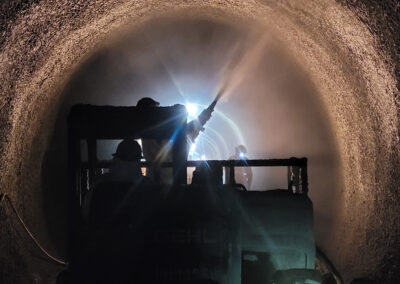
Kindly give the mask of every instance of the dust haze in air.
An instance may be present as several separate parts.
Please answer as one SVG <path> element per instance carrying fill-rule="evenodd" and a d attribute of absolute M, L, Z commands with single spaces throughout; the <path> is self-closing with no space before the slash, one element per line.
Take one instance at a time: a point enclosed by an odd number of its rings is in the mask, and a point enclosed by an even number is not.
<path fill-rule="evenodd" d="M 60 182 L 50 179 L 55 176 L 59 180 L 66 177 L 49 173 L 59 166 L 61 170 L 67 158 L 66 118 L 70 107 L 77 103 L 87 103 L 101 105 L 134 105 L 141 97 L 152 97 L 165 106 L 189 102 L 206 107 L 220 91 L 223 95 L 210 121 L 196 143 L 196 149 L 208 159 L 227 159 L 234 154 L 236 145 L 244 144 L 248 149 L 247 157 L 253 159 L 270 158 L 309 157 L 309 183 L 310 193 L 315 205 L 317 229 L 317 238 L 329 233 L 330 220 L 332 199 L 336 196 L 338 173 L 336 162 L 336 149 L 326 113 L 316 91 L 307 76 L 307 71 L 296 64 L 296 59 L 285 53 L 285 47 L 265 29 L 230 26 L 224 24 L 199 20 L 187 21 L 160 19 L 144 24 L 142 28 L 123 35 L 115 43 L 100 51 L 87 61 L 71 79 L 63 94 L 64 99 L 43 168 L 45 183 L 49 188 Z M 254 169 L 253 191 L 286 187 L 286 168 L 271 169 Z M 109 158 L 116 145 L 104 145 L 99 141 L 99 158 Z"/>
<path fill-rule="evenodd" d="M 251 73 L 255 71 L 266 47 L 269 38 L 268 34 L 263 34 L 252 30 L 249 35 L 240 39 L 228 52 L 229 55 L 227 59 L 223 64 L 219 76 L 220 80 L 216 90 L 217 95 L 221 97 L 223 101 L 227 101 L 229 96 L 246 80 L 246 77 L 251 75 Z"/>

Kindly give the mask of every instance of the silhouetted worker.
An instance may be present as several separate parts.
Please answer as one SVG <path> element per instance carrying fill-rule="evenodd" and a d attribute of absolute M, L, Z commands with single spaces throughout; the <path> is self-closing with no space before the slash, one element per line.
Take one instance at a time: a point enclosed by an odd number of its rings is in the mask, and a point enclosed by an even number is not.
<path fill-rule="evenodd" d="M 241 184 L 245 186 L 247 190 L 250 190 L 253 176 L 251 167 L 235 167 L 235 182 L 239 184 Z M 236 147 L 235 148 L 235 154 L 228 159 L 232 160 L 246 160 L 247 149 L 244 145 L 240 145 Z M 228 169 L 225 174 L 225 183 L 229 184 L 230 180 L 230 174 Z"/>
<path fill-rule="evenodd" d="M 140 161 L 142 157 L 142 151 L 141 147 L 138 142 L 132 139 L 126 139 L 119 143 L 117 148 L 116 153 L 113 154 L 113 158 L 109 169 L 109 172 L 106 177 L 106 181 L 127 182 L 137 183 L 142 181 L 143 176 L 140 165 Z"/>
<path fill-rule="evenodd" d="M 151 180 L 147 177 L 144 177 L 141 170 L 140 161 L 142 157 L 142 149 L 138 142 L 132 139 L 126 139 L 121 141 L 117 147 L 116 153 L 113 154 L 113 158 L 110 165 L 109 172 L 99 177 L 86 195 L 83 206 L 83 213 L 84 219 L 89 220 L 89 213 L 92 209 L 93 195 L 96 190 L 96 200 L 102 199 L 106 203 L 108 202 L 107 198 L 107 194 L 115 194 L 110 192 L 112 191 L 119 190 L 114 188 L 109 192 L 101 192 L 99 193 L 99 188 L 103 188 L 100 191 L 104 191 L 103 187 L 105 187 L 113 183 L 124 183 L 127 185 L 137 185 L 141 183 L 146 183 L 151 184 Z M 105 198 L 98 197 L 99 194 L 105 194 Z"/>
<path fill-rule="evenodd" d="M 148 170 L 148 176 L 154 178 L 154 180 L 160 183 L 168 184 L 172 183 L 172 169 L 166 168 L 161 169 L 154 165 L 160 164 L 164 162 L 172 162 L 171 150 L 167 140 L 147 139 L 142 139 L 143 155 L 147 162 L 153 163 L 153 167 Z M 194 143 L 200 132 L 204 130 L 204 126 L 209 119 L 210 119 L 218 98 L 209 106 L 209 107 L 202 111 L 198 117 L 187 124 L 187 131 L 188 145 Z M 160 103 L 149 97 L 141 98 L 137 103 L 137 107 L 142 109 L 159 107 Z"/>

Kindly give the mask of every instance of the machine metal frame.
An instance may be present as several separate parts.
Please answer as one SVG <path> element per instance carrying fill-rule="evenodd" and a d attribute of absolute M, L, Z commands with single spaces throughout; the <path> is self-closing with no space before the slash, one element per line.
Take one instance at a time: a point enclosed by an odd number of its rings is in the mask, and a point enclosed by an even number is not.
<path fill-rule="evenodd" d="M 173 186 L 184 188 L 190 187 L 187 183 L 187 167 L 200 167 L 206 163 L 209 167 L 213 168 L 229 170 L 229 181 L 226 186 L 234 188 L 240 188 L 235 180 L 235 167 L 288 167 L 287 176 L 288 185 L 286 191 L 272 192 L 272 200 L 286 197 L 276 193 L 285 193 L 291 196 L 289 202 L 296 202 L 302 200 L 307 220 L 304 224 L 312 224 L 312 204 L 308 197 L 307 158 L 271 159 L 243 160 L 221 160 L 187 161 L 188 152 L 186 132 L 187 124 L 187 114 L 184 106 L 177 105 L 170 107 L 162 107 L 146 109 L 145 110 L 134 107 L 97 106 L 87 105 L 77 105 L 72 108 L 68 118 L 69 140 L 70 207 L 71 211 L 70 227 L 72 251 L 78 251 L 83 223 L 81 213 L 82 201 L 90 186 L 102 169 L 109 168 L 111 162 L 98 160 L 97 153 L 97 140 L 114 140 L 131 138 L 136 139 L 166 139 L 172 142 L 172 162 L 162 163 L 161 167 L 172 167 L 174 179 Z M 256 209 L 252 214 L 259 214 L 256 207 L 252 207 L 261 201 L 263 193 L 259 192 L 252 199 L 242 195 L 244 204 Z M 87 143 L 88 160 L 83 162 L 81 155 L 81 140 Z M 312 225 L 304 235 L 310 237 L 312 233 Z M 141 162 L 142 167 L 152 167 L 149 162 Z M 251 228 L 247 228 L 248 237 L 252 237 Z M 312 254 L 312 249 L 306 253 Z M 254 243 L 253 247 L 259 246 Z M 222 186 L 217 186 L 217 190 Z"/>

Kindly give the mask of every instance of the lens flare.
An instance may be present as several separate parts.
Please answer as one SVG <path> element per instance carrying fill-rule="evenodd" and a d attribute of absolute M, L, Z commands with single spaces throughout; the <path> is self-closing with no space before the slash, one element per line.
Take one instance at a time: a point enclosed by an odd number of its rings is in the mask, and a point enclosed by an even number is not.
<path fill-rule="evenodd" d="M 188 119 L 191 119 L 189 120 L 196 118 L 198 114 L 198 108 L 196 104 L 190 103 L 186 103 L 186 109 L 188 113 Z"/>

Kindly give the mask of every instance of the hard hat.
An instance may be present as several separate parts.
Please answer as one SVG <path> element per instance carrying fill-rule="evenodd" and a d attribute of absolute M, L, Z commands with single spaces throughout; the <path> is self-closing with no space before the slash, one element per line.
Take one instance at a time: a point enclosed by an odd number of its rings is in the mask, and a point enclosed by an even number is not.
<path fill-rule="evenodd" d="M 114 157 L 116 157 L 121 160 L 126 161 L 136 161 L 141 159 L 142 157 L 142 151 L 141 147 L 138 142 L 132 139 L 124 139 L 124 140 L 120 142 L 117 148 L 116 153 L 113 154 Z"/>
<path fill-rule="evenodd" d="M 149 97 L 144 97 L 138 101 L 136 106 L 142 108 L 153 107 L 157 107 L 161 104 L 160 103 Z"/>

